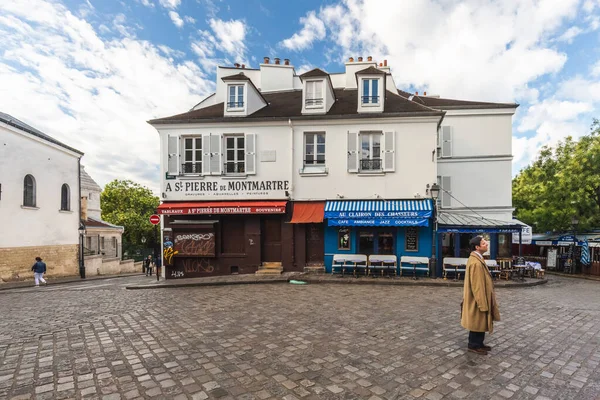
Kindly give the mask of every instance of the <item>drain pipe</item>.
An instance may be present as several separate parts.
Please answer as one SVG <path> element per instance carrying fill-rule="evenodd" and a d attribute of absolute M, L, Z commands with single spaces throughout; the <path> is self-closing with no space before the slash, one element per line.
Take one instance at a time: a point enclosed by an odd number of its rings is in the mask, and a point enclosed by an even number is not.
<path fill-rule="evenodd" d="M 293 126 L 291 118 L 287 120 L 290 129 L 291 143 L 291 159 L 290 166 L 291 164 L 290 184 L 289 189 L 288 200 L 292 200 L 293 196 L 294 186 L 294 176 L 295 172 L 294 165 L 294 161 L 296 160 L 295 153 L 295 147 L 294 142 L 295 144 L 294 131 Z M 294 267 L 296 266 L 295 251 L 296 231 L 294 226 L 292 224 L 292 239 L 291 243 L 292 253 L 292 264 Z"/>

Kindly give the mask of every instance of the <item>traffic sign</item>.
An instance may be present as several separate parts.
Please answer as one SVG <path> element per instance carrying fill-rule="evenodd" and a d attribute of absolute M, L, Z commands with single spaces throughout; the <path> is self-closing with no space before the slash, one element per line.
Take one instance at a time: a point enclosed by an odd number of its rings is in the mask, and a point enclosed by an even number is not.
<path fill-rule="evenodd" d="M 160 216 L 155 214 L 151 216 L 150 215 L 149 221 L 154 225 L 156 225 L 160 223 Z"/>

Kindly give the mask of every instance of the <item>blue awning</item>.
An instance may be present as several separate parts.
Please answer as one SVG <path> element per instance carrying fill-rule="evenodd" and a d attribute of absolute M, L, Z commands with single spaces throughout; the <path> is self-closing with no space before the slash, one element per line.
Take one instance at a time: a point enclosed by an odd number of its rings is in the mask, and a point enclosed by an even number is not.
<path fill-rule="evenodd" d="M 380 200 L 375 200 L 337 201 L 327 201 L 325 208 L 325 218 L 332 219 L 363 220 L 377 220 L 400 219 L 405 218 L 416 219 L 431 218 L 433 208 L 431 199 L 423 199 L 419 200 L 392 200 L 388 201 Z M 420 226 L 418 225 L 395 225 L 398 226 Z"/>

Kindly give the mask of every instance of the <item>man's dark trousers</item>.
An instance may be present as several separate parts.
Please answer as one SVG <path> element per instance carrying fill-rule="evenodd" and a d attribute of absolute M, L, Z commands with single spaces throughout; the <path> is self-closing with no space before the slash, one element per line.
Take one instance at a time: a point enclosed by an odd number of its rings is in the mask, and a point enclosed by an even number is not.
<path fill-rule="evenodd" d="M 468 347 L 472 349 L 476 349 L 480 348 L 484 346 L 485 332 L 479 332 L 469 331 L 469 340 Z"/>

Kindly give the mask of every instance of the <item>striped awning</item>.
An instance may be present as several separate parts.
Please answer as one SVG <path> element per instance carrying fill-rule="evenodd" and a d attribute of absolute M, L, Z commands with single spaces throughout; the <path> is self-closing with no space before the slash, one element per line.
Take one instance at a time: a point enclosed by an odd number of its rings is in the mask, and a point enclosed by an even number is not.
<path fill-rule="evenodd" d="M 388 200 L 390 201 L 378 200 L 328 201 L 325 206 L 325 218 L 354 218 L 358 217 L 362 218 L 367 217 L 404 218 L 414 218 L 416 217 L 427 218 L 431 217 L 433 208 L 431 200 L 426 199 L 420 200 Z"/>

